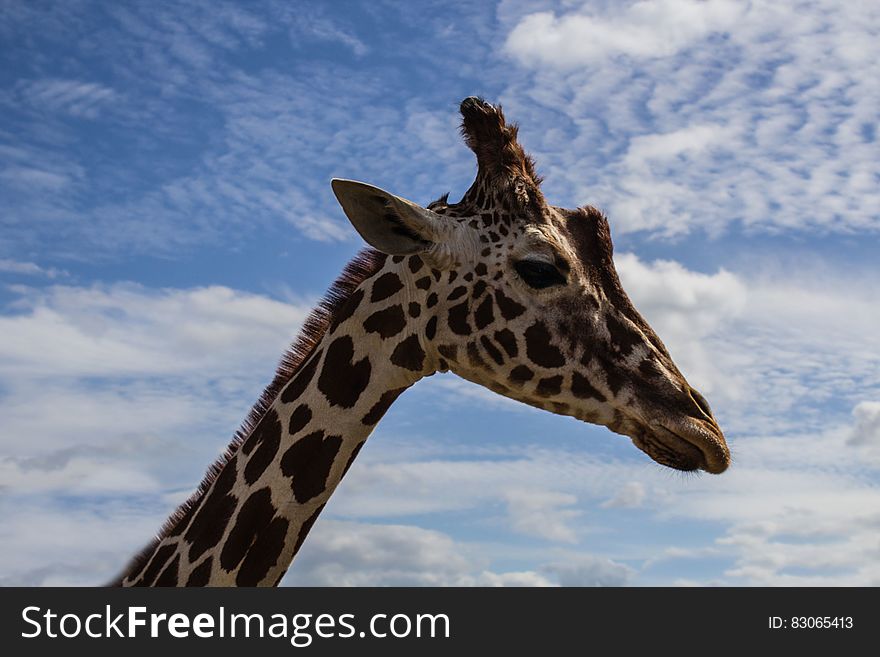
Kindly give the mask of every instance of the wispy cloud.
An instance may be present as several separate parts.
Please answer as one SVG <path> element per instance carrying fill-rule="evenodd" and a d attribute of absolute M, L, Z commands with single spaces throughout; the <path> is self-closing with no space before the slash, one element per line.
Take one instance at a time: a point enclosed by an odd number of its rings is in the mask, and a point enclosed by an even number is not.
<path fill-rule="evenodd" d="M 88 288 L 57 286 L 43 290 L 16 288 L 22 296 L 13 304 L 17 313 L 0 317 L 0 325 L 5 338 L 0 349 L 0 374 L 11 377 L 169 375 L 177 373 L 224 374 L 257 355 L 276 359 L 294 335 L 308 309 L 217 286 L 187 290 L 152 290 L 136 285 L 118 284 L 110 287 L 97 286 Z M 221 360 L 215 355 L 221 351 L 225 354 Z"/>
<path fill-rule="evenodd" d="M 853 415 L 855 419 L 855 425 L 849 438 L 849 442 L 854 445 L 867 445 L 875 447 L 880 447 L 880 402 L 874 401 L 865 401 L 857 404 L 853 410 Z"/>
<path fill-rule="evenodd" d="M 591 587 L 604 586 L 625 586 L 630 582 L 635 574 L 634 569 L 623 564 L 617 563 L 610 559 L 597 557 L 590 555 L 580 555 L 564 562 L 545 565 L 541 569 L 542 573 L 551 574 L 557 578 L 561 586 Z"/>
<path fill-rule="evenodd" d="M 571 495 L 552 491 L 523 488 L 508 490 L 505 495 L 510 525 L 514 531 L 528 535 L 565 543 L 576 543 L 577 535 L 572 525 L 581 513 L 572 507 L 578 499 Z"/>
<path fill-rule="evenodd" d="M 44 277 L 49 279 L 53 279 L 68 273 L 54 268 L 44 268 L 32 262 L 23 262 L 4 258 L 0 258 L 0 272 L 29 276 Z"/>
<path fill-rule="evenodd" d="M 5 583 L 61 583 L 94 584 L 110 577 L 151 536 L 166 515 L 188 494 L 229 439 L 246 411 L 271 376 L 275 363 L 303 320 L 308 308 L 226 288 L 151 289 L 131 284 L 86 287 L 54 286 L 46 288 L 12 287 L 17 298 L 0 314 L 0 332 L 5 337 L 0 348 L 0 503 L 7 521 L 0 532 L 0 541 L 15 555 L 0 575 Z M 62 538 L 36 551 L 24 548 L 35 536 L 57 531 Z"/>
<path fill-rule="evenodd" d="M 632 569 L 609 559 L 588 554 L 582 554 L 564 561 L 541 564 L 534 570 L 492 570 L 489 558 L 479 545 L 451 540 L 445 533 L 404 525 L 354 523 L 322 519 L 312 532 L 298 557 L 297 567 L 284 578 L 282 585 L 305 586 L 374 586 L 378 585 L 419 586 L 616 586 L 627 584 L 633 573 Z"/>
<path fill-rule="evenodd" d="M 780 430 L 827 426 L 828 402 L 838 401 L 848 409 L 880 386 L 880 357 L 876 349 L 876 327 L 880 321 L 880 302 L 874 282 L 855 271 L 848 275 L 829 273 L 817 260 L 808 267 L 787 266 L 784 274 L 776 264 L 768 267 L 752 260 L 749 273 L 737 274 L 722 270 L 709 275 L 691 271 L 671 262 L 646 263 L 631 254 L 622 254 L 616 258 L 625 288 L 668 347 L 690 381 L 705 392 L 722 420 L 734 430 L 765 431 L 771 427 Z"/>
<path fill-rule="evenodd" d="M 352 32 L 344 28 L 332 19 L 313 10 L 304 12 L 302 7 L 298 7 L 289 16 L 294 25 L 290 37 L 296 47 L 301 40 L 312 41 L 326 41 L 338 43 L 349 49 L 356 57 L 363 57 L 371 50 L 365 43 Z"/>
<path fill-rule="evenodd" d="M 331 199 L 327 150 L 337 160 L 341 141 L 333 149 L 328 140 L 354 117 L 345 115 L 341 108 L 371 104 L 360 94 L 371 85 L 354 83 L 350 73 L 342 76 L 300 64 L 296 72 L 277 72 L 274 66 L 246 72 L 231 55 L 263 58 L 265 36 L 290 30 L 296 14 L 282 3 L 267 5 L 265 16 L 231 3 L 192 3 L 186 6 L 158 8 L 146 13 L 134 7 L 107 7 L 102 39 L 96 40 L 84 22 L 72 21 L 64 28 L 51 22 L 41 36 L 78 63 L 84 51 L 103 53 L 105 63 L 97 73 L 101 81 L 80 77 L 46 76 L 42 69 L 23 66 L 11 91 L 0 96 L 0 104 L 10 111 L 15 131 L 6 136 L 9 147 L 30 156 L 0 169 L 0 183 L 16 189 L 16 201 L 4 215 L 12 243 L 40 243 L 43 252 L 78 257 L 72 243 L 89 245 L 89 253 L 133 252 L 171 255 L 194 243 L 215 243 L 270 227 L 292 226 L 291 236 L 333 242 L 354 235 Z M 314 38 L 340 40 L 361 55 L 366 47 L 358 39 L 326 18 L 307 25 Z M 374 132 L 381 127 L 371 122 L 351 123 L 358 129 L 351 156 L 369 148 L 374 158 L 384 145 Z M 71 153 L 79 128 L 63 121 L 70 117 L 89 119 L 101 130 Z M 22 31 L 34 30 L 41 12 L 24 11 L 12 14 Z M 76 177 L 45 163 L 62 156 L 79 170 Z M 185 125 L 189 110 L 198 107 L 203 119 L 197 127 Z"/>
<path fill-rule="evenodd" d="M 544 520 L 525 514 L 519 518 L 533 528 L 556 528 L 554 505 L 571 501 L 562 497 L 577 495 L 578 504 L 568 509 L 584 514 L 578 521 L 581 534 L 564 563 L 576 563 L 578 551 L 593 552 L 609 544 L 602 534 L 613 534 L 614 560 L 625 559 L 629 567 L 614 566 L 618 582 L 649 581 L 659 560 L 711 558 L 723 563 L 717 583 L 758 585 L 850 583 L 871 584 L 880 576 L 869 555 L 880 534 L 880 523 L 874 511 L 877 494 L 871 481 L 880 471 L 880 462 L 861 448 L 847 446 L 847 427 L 839 427 L 821 434 L 740 436 L 734 466 L 724 477 L 677 479 L 660 470 L 632 461 L 608 463 L 572 451 L 524 449 L 516 461 L 490 459 L 476 453 L 471 459 L 383 464 L 380 452 L 368 452 L 338 494 L 331 516 L 341 513 L 350 518 L 393 517 L 396 512 L 421 515 L 462 507 L 484 514 L 499 491 L 512 484 L 528 490 L 547 485 L 565 493 L 551 500 L 551 511 Z M 658 539 L 652 531 L 679 523 L 699 532 Z M 516 553 L 516 548 L 495 546 L 497 556 Z M 434 500 L 452 494 L 454 498 L 439 506 Z M 516 523 L 509 527 L 516 534 L 524 528 Z M 632 482 L 624 491 L 619 487 L 620 480 Z M 555 533 L 541 538 L 568 539 Z M 471 569 L 480 561 L 471 555 Z M 482 523 L 498 524 L 491 516 Z M 563 572 L 554 571 L 564 585 Z M 405 496 L 407 505 L 395 502 Z M 378 485 L 379 472 L 385 485 Z"/>
<path fill-rule="evenodd" d="M 63 112 L 80 118 L 93 119 L 98 117 L 103 106 L 114 101 L 117 97 L 116 92 L 101 83 L 75 80 L 53 79 L 44 79 L 21 83 L 17 89 L 24 102 L 48 111 Z"/>
<path fill-rule="evenodd" d="M 619 490 L 614 493 L 613 497 L 602 503 L 602 508 L 635 508 L 639 507 L 644 503 L 646 496 L 645 486 L 641 482 L 633 481 L 622 486 Z"/>
<path fill-rule="evenodd" d="M 548 132 L 523 133 L 538 150 L 553 191 L 578 203 L 598 202 L 610 211 L 619 232 L 644 230 L 670 237 L 699 229 L 714 234 L 743 225 L 750 231 L 877 231 L 880 226 L 880 169 L 876 156 L 876 106 L 880 105 L 880 91 L 872 81 L 880 77 L 875 35 L 880 27 L 880 16 L 862 4 L 841 5 L 824 1 L 798 3 L 798 9 L 767 3 L 669 1 L 593 5 L 510 17 L 504 52 L 523 68 L 523 78 L 510 84 L 507 96 L 516 107 L 529 112 L 531 124 L 555 126 Z"/>
<path fill-rule="evenodd" d="M 588 4 L 579 11 L 558 16 L 550 11 L 529 14 L 523 18 L 508 35 L 504 48 L 525 65 L 544 65 L 563 68 L 572 68 L 601 61 L 615 56 L 624 55 L 636 58 L 653 58 L 673 55 L 713 33 L 729 31 L 742 18 L 746 8 L 742 3 L 726 0 L 699 2 L 695 0 L 662 0 L 658 2 L 641 1 L 630 4 L 608 4 L 608 13 L 594 12 Z"/>
<path fill-rule="evenodd" d="M 473 92 L 502 101 L 539 163 L 548 200 L 569 207 L 589 201 L 605 208 L 625 246 L 616 259 L 625 287 L 694 385 L 706 393 L 730 439 L 735 465 L 722 477 L 680 477 L 658 467 L 618 435 L 524 406 L 448 376 L 433 377 L 402 397 L 380 426 L 316 526 L 287 582 L 322 584 L 554 585 L 558 584 L 877 584 L 877 401 L 880 397 L 877 269 L 852 264 L 843 235 L 867 245 L 880 224 L 880 171 L 876 154 L 880 15 L 865 3 L 799 2 L 795 8 L 766 2 L 505 2 L 497 6 L 463 1 L 435 7 L 369 4 L 333 16 L 269 1 L 259 7 L 210 1 L 161 6 L 6 3 L 0 16 L 4 69 L 14 73 L 0 93 L 0 272 L 20 284 L 5 288 L 0 322 L 0 541 L 5 549 L 0 583 L 93 584 L 111 576 L 192 489 L 261 389 L 308 307 L 222 286 L 193 286 L 230 275 L 226 254 L 245 254 L 242 279 L 280 280 L 261 247 L 303 256 L 299 269 L 327 281 L 355 246 L 327 183 L 332 175 L 363 179 L 421 202 L 465 190 L 475 164 L 457 134 L 456 101 Z M 750 252 L 769 232 L 805 242 L 808 257 Z M 725 267 L 705 263 L 680 237 L 705 230 Z M 663 261 L 631 251 L 645 235 L 662 236 Z M 178 268 L 154 256 L 180 258 L 197 247 L 201 253 Z M 833 233 L 837 261 L 823 259 L 826 234 Z M 166 287 L 111 282 L 149 276 Z M 295 288 L 293 300 L 314 292 Z"/>
<path fill-rule="evenodd" d="M 468 434 L 457 438 L 444 420 L 445 440 L 402 443 L 381 426 L 340 488 L 288 581 L 293 583 L 526 584 L 620 584 L 651 579 L 657 554 L 681 560 L 716 549 L 713 558 L 726 561 L 726 583 L 869 581 L 876 576 L 864 559 L 877 531 L 870 514 L 878 462 L 870 445 L 854 444 L 850 436 L 872 428 L 871 404 L 858 405 L 854 425 L 840 424 L 809 435 L 781 418 L 782 432 L 760 431 L 776 408 L 791 408 L 793 395 L 835 394 L 833 377 L 813 391 L 789 386 L 745 386 L 740 408 L 719 383 L 711 398 L 721 397 L 722 424 L 733 428 L 734 467 L 721 478 L 676 478 L 603 429 L 589 429 L 601 445 L 620 445 L 619 456 L 603 456 L 587 444 L 574 450 L 511 428 L 503 448 L 473 442 Z M 5 338 L 0 356 L 0 380 L 3 384 L 0 477 L 6 488 L 13 548 L 22 550 L 38 525 L 65 534 L 84 565 L 82 577 L 108 578 L 198 480 L 269 375 L 276 358 L 305 313 L 305 308 L 220 287 L 156 290 L 130 285 L 14 289 L 20 297 L 0 319 Z M 794 340 L 800 353 L 818 353 L 829 328 L 812 296 L 824 294 L 818 286 L 791 287 L 797 276 L 776 284 L 727 272 L 701 275 L 673 262 L 645 263 L 630 255 L 619 258 L 629 291 L 674 349 L 695 342 L 688 365 L 718 383 L 731 374 L 726 368 L 748 359 L 750 376 L 778 377 L 775 371 L 791 368 L 789 349 Z M 826 344 L 827 354 L 796 366 L 794 381 L 850 352 L 863 355 L 877 312 L 864 287 L 847 281 L 837 302 L 852 309 L 848 340 Z M 71 582 L 60 564 L 70 564 L 69 549 L 19 555 L 7 564 L 9 581 Z M 411 520 L 439 514 L 476 519 L 492 531 L 494 548 L 415 525 Z M 703 528 L 696 539 L 652 536 L 652 526 L 668 521 Z M 431 380 L 400 402 L 411 409 L 450 393 Z M 114 521 L 126 528 L 113 551 L 87 544 L 81 531 L 109 536 Z M 457 407 L 485 409 L 484 400 L 454 393 Z M 65 524 L 61 510 L 76 497 L 78 525 Z M 541 411 L 520 406 L 523 428 Z M 815 563 L 815 575 L 788 576 L 806 563 Z M 516 558 L 518 541 L 531 541 L 527 557 Z M 742 407 L 753 419 L 731 422 Z M 501 417 L 510 411 L 503 404 L 491 412 Z M 815 530 L 805 535 L 790 518 Z M 109 500 L 134 501 L 106 509 Z M 799 329 L 793 334 L 782 330 L 787 321 Z M 565 558 L 550 544 L 567 545 Z M 427 432 L 422 415 L 416 435 Z M 723 344 L 723 358 L 709 348 Z M 750 334 L 763 336 L 757 350 Z"/>

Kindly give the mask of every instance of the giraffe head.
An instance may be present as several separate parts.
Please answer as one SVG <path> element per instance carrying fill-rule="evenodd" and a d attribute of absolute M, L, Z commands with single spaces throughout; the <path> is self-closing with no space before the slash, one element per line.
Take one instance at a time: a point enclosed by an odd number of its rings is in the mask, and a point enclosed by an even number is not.
<path fill-rule="evenodd" d="M 429 315 L 423 338 L 431 366 L 453 372 L 505 396 L 554 412 L 604 426 L 626 436 L 658 463 L 677 469 L 722 473 L 730 463 L 729 448 L 706 400 L 688 384 L 657 335 L 634 307 L 622 287 L 615 270 L 609 226 L 604 214 L 592 207 L 565 209 L 551 205 L 543 196 L 533 162 L 517 141 L 517 126 L 507 123 L 500 108 L 472 96 L 461 103 L 463 138 L 477 157 L 478 171 L 474 183 L 459 203 L 452 204 L 444 197 L 424 207 L 367 184 L 334 179 L 333 190 L 352 223 L 367 242 L 384 253 L 397 256 L 409 296 L 425 295 Z M 423 262 L 434 271 L 432 277 L 415 273 Z"/>

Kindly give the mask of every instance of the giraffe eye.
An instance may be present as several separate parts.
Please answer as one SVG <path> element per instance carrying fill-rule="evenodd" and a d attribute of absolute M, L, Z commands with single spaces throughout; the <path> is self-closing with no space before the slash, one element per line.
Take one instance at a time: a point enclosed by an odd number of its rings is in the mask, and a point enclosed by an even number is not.
<path fill-rule="evenodd" d="M 514 268 L 521 278 L 530 286 L 536 289 L 542 289 L 556 285 L 566 284 L 567 280 L 564 274 L 554 265 L 544 261 L 532 260 L 521 260 L 514 263 Z"/>

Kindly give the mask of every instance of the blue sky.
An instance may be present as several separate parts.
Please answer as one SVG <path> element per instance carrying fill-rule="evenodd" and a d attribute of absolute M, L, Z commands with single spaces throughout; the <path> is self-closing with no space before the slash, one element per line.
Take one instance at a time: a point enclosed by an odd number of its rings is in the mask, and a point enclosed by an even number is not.
<path fill-rule="evenodd" d="M 431 377 L 406 393 L 383 420 L 319 521 L 284 584 L 549 585 L 698 585 L 880 584 L 880 337 L 880 161 L 877 141 L 880 100 L 880 11 L 868 3 L 659 0 L 655 2 L 172 3 L 4 2 L 0 10 L 0 502 L 4 584 L 95 584 L 111 578 L 196 484 L 256 398 L 306 313 L 361 244 L 332 197 L 330 177 L 356 177 L 424 204 L 448 191 L 457 199 L 472 181 L 476 164 L 457 134 L 457 102 L 474 93 L 502 103 L 546 179 L 544 193 L 556 205 L 595 204 L 609 213 L 622 282 L 693 384 L 706 394 L 729 438 L 735 464 L 722 476 L 687 476 L 665 470 L 609 431 L 519 405 L 448 375 Z"/>

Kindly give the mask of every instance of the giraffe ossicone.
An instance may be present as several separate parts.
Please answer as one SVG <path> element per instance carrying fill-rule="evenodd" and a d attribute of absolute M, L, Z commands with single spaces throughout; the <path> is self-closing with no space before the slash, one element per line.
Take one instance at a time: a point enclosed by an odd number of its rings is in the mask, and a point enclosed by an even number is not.
<path fill-rule="evenodd" d="M 680 470 L 725 471 L 731 459 L 725 439 L 705 399 L 687 383 L 657 335 L 631 304 L 614 269 L 609 225 L 603 214 L 589 205 L 569 211 L 546 202 L 532 161 L 517 140 L 517 127 L 506 122 L 501 109 L 473 96 L 461 102 L 462 134 L 478 161 L 476 180 L 457 204 L 444 197 L 424 207 L 365 183 L 336 179 L 331 185 L 347 217 L 370 246 L 353 260 L 309 320 L 225 454 L 211 468 L 192 498 L 173 514 L 154 541 L 127 568 L 116 583 L 128 586 L 277 585 L 336 487 L 352 465 L 366 438 L 397 397 L 421 378 L 446 370 L 523 403 L 606 427 L 626 437 L 658 463 Z"/>

